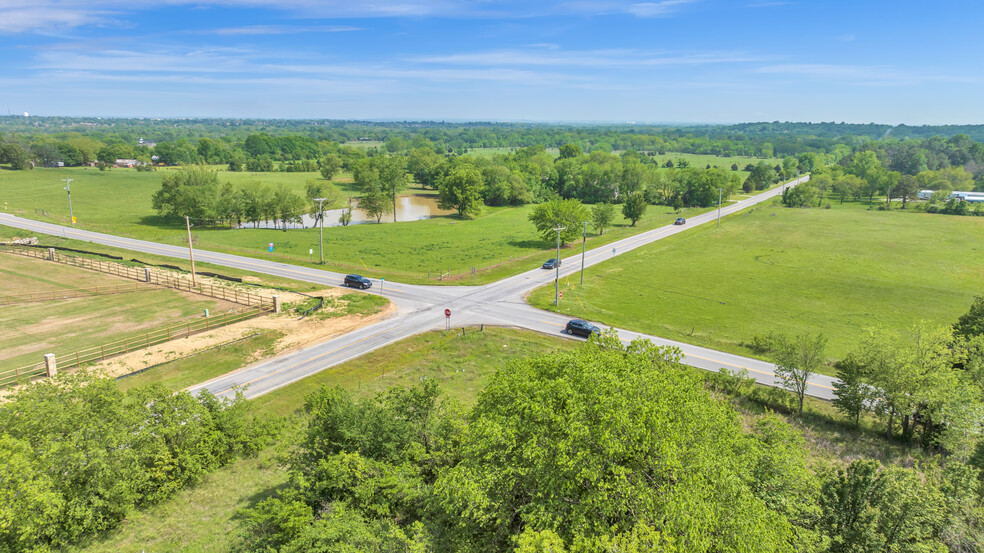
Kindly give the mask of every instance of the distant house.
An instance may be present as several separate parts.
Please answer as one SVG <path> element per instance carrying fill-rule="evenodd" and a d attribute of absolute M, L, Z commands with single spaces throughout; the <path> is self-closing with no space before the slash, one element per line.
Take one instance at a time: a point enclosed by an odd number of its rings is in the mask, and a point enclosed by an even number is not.
<path fill-rule="evenodd" d="M 156 146 L 156 142 L 148 141 L 147 141 L 141 137 L 138 141 L 138 145 L 146 147 L 149 148 L 153 148 Z"/>
<path fill-rule="evenodd" d="M 139 165 L 144 165 L 145 163 L 141 161 L 134 159 L 116 159 L 114 163 L 114 167 L 127 167 L 131 168 L 135 167 Z"/>

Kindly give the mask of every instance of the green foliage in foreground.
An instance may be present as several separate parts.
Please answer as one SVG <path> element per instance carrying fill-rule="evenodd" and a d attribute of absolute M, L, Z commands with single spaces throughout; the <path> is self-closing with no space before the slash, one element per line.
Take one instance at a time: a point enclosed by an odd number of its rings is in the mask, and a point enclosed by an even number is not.
<path fill-rule="evenodd" d="M 637 342 L 625 349 L 609 336 L 574 351 L 532 357 L 497 371 L 471 411 L 442 395 L 433 382 L 388 390 L 359 402 L 343 389 L 323 387 L 307 397 L 307 427 L 285 460 L 290 483 L 276 495 L 243 512 L 245 550 L 294 551 L 575 551 L 892 551 L 896 552 L 971 551 L 982 543 L 973 528 L 982 513 L 977 470 L 953 460 L 942 469 L 883 468 L 873 461 L 858 461 L 840 471 L 809 468 L 802 436 L 774 415 L 762 416 L 746 431 L 731 404 L 714 399 L 705 390 L 700 375 L 674 365 L 676 352 Z"/>
<path fill-rule="evenodd" d="M 83 376 L 62 376 L 19 389 L 0 408 L 0 479 L 4 484 L 0 493 L 0 551 L 43 551 L 116 526 L 136 507 L 159 502 L 240 455 L 254 454 L 268 444 L 274 428 L 251 414 L 244 400 L 223 401 L 203 391 L 198 397 L 155 386 L 122 392 L 113 380 Z"/>

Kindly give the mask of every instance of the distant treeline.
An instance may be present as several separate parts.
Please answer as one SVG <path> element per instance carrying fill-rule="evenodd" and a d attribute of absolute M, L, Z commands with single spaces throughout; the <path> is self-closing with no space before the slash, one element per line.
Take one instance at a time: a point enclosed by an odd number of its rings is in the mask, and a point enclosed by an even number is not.
<path fill-rule="evenodd" d="M 343 143 L 354 142 L 383 143 L 382 149 L 393 154 L 428 144 L 446 153 L 460 153 L 473 148 L 520 148 L 538 145 L 554 148 L 573 143 L 586 152 L 635 151 L 661 153 L 672 152 L 726 156 L 781 157 L 809 152 L 831 154 L 839 159 L 870 142 L 901 141 L 963 135 L 969 140 L 984 141 L 984 125 L 922 127 L 828 123 L 749 123 L 726 126 L 568 125 L 475 122 L 471 123 L 191 119 L 110 119 L 51 117 L 0 117 L 0 143 L 19 146 L 28 164 L 60 162 L 70 166 L 99 161 L 111 163 L 117 159 L 141 159 L 148 162 L 154 155 L 160 163 L 235 163 L 247 168 L 247 162 L 268 157 L 273 161 L 312 160 L 325 142 Z M 19 158 L 16 152 L 7 152 L 4 158 Z M 8 159 L 0 163 L 14 163 L 17 159 Z"/>

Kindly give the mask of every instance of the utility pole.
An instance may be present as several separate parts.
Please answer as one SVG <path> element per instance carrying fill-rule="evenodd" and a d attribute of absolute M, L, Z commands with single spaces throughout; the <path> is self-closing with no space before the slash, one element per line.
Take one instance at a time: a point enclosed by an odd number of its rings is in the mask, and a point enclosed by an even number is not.
<path fill-rule="evenodd" d="M 584 225 L 582 235 L 582 262 L 580 280 L 580 284 L 583 285 L 583 277 L 585 262 L 586 237 L 586 229 L 587 221 L 584 221 L 583 224 Z"/>
<path fill-rule="evenodd" d="M 186 223 L 189 251 L 190 260 L 191 264 L 191 268 L 192 284 L 196 284 L 196 278 L 194 261 L 192 243 L 192 238 L 190 230 L 190 218 L 186 215 Z"/>
<path fill-rule="evenodd" d="M 559 273 L 560 259 L 559 255 L 560 239 L 560 232 L 567 229 L 565 227 L 559 227 L 552 229 L 557 232 L 557 253 L 555 258 L 557 262 L 555 267 L 556 271 L 555 276 L 555 306 L 559 306 Z"/>
<path fill-rule="evenodd" d="M 319 244 L 320 262 L 323 266 L 324 262 L 323 247 L 323 213 L 322 204 L 327 198 L 313 198 L 313 200 L 318 202 L 319 208 L 319 219 L 320 223 L 319 238 Z"/>
<path fill-rule="evenodd" d="M 717 225 L 719 228 L 720 224 L 721 211 L 722 203 L 722 197 L 723 189 L 719 187 L 719 204 L 717 221 Z"/>
<path fill-rule="evenodd" d="M 67 183 L 65 189 L 68 193 L 68 200 L 70 211 L 70 221 L 73 227 L 75 226 L 75 220 L 73 212 L 72 205 L 70 189 L 70 184 L 74 179 L 66 178 L 61 180 Z"/>

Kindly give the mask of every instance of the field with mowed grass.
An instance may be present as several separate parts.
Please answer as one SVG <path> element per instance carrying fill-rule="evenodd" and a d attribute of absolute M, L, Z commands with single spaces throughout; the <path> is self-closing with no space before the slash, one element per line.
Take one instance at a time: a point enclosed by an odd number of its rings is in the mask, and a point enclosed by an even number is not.
<path fill-rule="evenodd" d="M 834 205 L 832 209 L 791 209 L 778 206 L 759 207 L 724 219 L 720 227 L 705 225 L 638 249 L 587 270 L 583 287 L 571 285 L 559 311 L 575 316 L 677 340 L 746 355 L 755 353 L 744 344 L 775 330 L 793 334 L 822 332 L 829 340 L 828 357 L 838 360 L 856 345 L 865 328 L 879 326 L 900 329 L 922 320 L 948 325 L 968 310 L 974 296 L 984 290 L 984 219 L 905 212 L 868 210 L 863 204 Z M 529 299 L 533 305 L 553 310 L 553 287 L 536 290 Z"/>
<path fill-rule="evenodd" d="M 324 228 L 324 251 L 328 269 L 343 272 L 359 272 L 409 283 L 478 284 L 490 282 L 533 268 L 551 255 L 552 243 L 541 239 L 527 218 L 532 206 L 487 208 L 470 220 L 447 215 L 419 221 Z M 149 173 L 125 169 L 68 168 L 25 171 L 0 171 L 0 207 L 24 217 L 63 224 L 68 222 L 67 196 L 61 178 L 72 178 L 72 201 L 79 228 L 173 245 L 185 245 L 186 233 L 183 222 L 160 218 L 151 207 L 151 197 L 160 187 L 161 173 L 178 169 L 172 167 Z M 314 265 L 319 251 L 319 229 L 220 229 L 192 228 L 198 248 L 274 260 L 300 265 Z M 588 226 L 588 248 L 594 247 L 672 222 L 679 214 L 664 206 L 649 206 L 646 216 L 631 228 L 618 211 L 613 227 L 600 236 Z M 302 194 L 306 181 L 321 178 L 317 173 L 241 173 L 221 171 L 218 181 L 238 184 L 252 179 L 275 186 L 281 183 Z M 343 197 L 356 193 L 346 173 L 333 181 Z M 699 210 L 683 210 L 683 216 L 693 216 Z M 435 194 L 413 188 L 406 193 Z M 451 279 L 437 280 L 441 274 L 450 272 Z M 565 254 L 572 255 L 575 249 L 572 245 Z M 269 243 L 274 243 L 274 252 L 268 252 Z"/>
<path fill-rule="evenodd" d="M 136 284 L 140 291 L 48 301 L 12 303 L 0 309 L 0 360 L 0 369 L 10 369 L 40 362 L 44 353 L 64 354 L 118 340 L 137 339 L 145 332 L 168 323 L 172 324 L 203 313 L 204 308 L 219 315 L 226 309 L 239 309 L 238 305 L 223 301 L 137 283 L 126 279 L 12 254 L 0 253 L 0 298 L 6 294 L 21 294 L 35 289 L 48 291 L 57 290 L 67 294 L 72 288 L 115 287 L 131 290 Z"/>
<path fill-rule="evenodd" d="M 486 208 L 475 218 L 462 220 L 450 215 L 419 221 L 324 228 L 324 250 L 328 269 L 343 272 L 361 272 L 376 278 L 383 277 L 409 283 L 427 283 L 478 284 L 493 281 L 537 266 L 551 254 L 553 244 L 541 239 L 527 217 L 533 206 Z M 119 169 L 103 172 L 92 169 L 76 169 L 83 175 L 73 185 L 73 206 L 81 228 L 175 245 L 185 245 L 185 226 L 163 221 L 150 210 L 150 196 L 159 188 L 160 175 Z M 198 248 L 268 259 L 313 267 L 311 249 L 317 257 L 319 229 L 309 228 L 284 231 L 272 229 L 193 229 Z M 63 170 L 39 169 L 26 172 L 0 171 L 0 199 L 15 196 L 18 188 L 45 188 L 44 192 L 37 192 L 37 205 L 49 205 L 66 199 L 60 178 Z M 587 247 L 592 248 L 653 228 L 671 223 L 678 214 L 666 206 L 650 206 L 644 218 L 633 227 L 618 213 L 612 228 L 599 235 L 589 226 Z M 293 187 L 300 187 L 315 174 L 267 173 L 267 177 L 293 179 Z M 90 197 L 90 203 L 79 202 L 82 194 L 108 198 L 108 204 L 102 204 Z M 53 221 L 28 209 L 22 215 L 35 219 Z M 27 174 L 28 181 L 16 183 L 10 174 Z M 7 209 L 33 205 L 30 201 L 18 199 L 19 204 L 11 204 Z M 229 176 L 240 176 L 245 174 L 224 172 L 218 176 L 221 183 Z M 561 255 L 573 255 L 581 250 L 571 245 Z M 438 276 L 451 270 L 451 280 L 438 281 Z M 79 182 L 87 182 L 91 190 L 83 193 Z M 683 210 L 687 217 L 701 211 Z M 274 253 L 268 253 L 268 243 L 274 243 Z M 475 278 L 471 274 L 471 267 L 477 268 Z"/>

